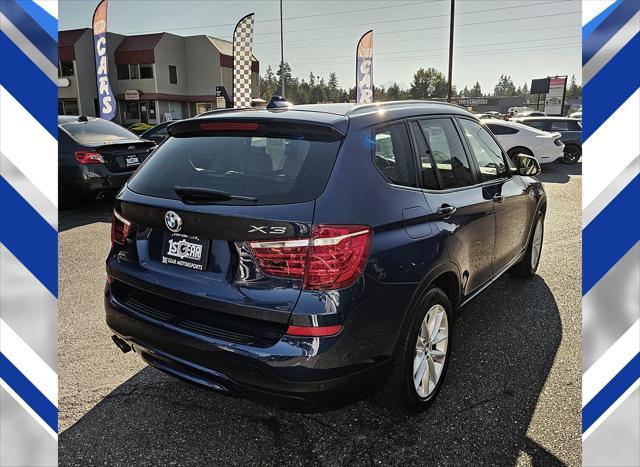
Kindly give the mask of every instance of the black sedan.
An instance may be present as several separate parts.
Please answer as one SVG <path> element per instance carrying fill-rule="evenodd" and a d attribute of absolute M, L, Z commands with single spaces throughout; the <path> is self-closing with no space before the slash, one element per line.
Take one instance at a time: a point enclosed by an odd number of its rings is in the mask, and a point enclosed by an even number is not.
<path fill-rule="evenodd" d="M 158 145 L 162 144 L 168 137 L 168 126 L 177 120 L 172 121 L 166 121 L 154 126 L 148 130 L 141 134 L 141 138 L 152 141 Z"/>
<path fill-rule="evenodd" d="M 103 119 L 83 116 L 58 116 L 59 138 L 58 170 L 59 184 L 59 205 L 61 209 L 68 208 L 77 200 L 101 198 L 114 194 L 121 188 L 129 177 L 157 146 L 154 142 L 142 139 L 115 123 Z"/>

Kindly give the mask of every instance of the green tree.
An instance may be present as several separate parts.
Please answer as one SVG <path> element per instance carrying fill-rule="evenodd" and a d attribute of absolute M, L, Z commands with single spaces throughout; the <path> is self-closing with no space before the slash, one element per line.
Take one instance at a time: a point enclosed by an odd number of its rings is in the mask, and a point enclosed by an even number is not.
<path fill-rule="evenodd" d="M 516 95 L 516 89 L 514 84 L 510 76 L 502 74 L 501 75 L 498 82 L 494 88 L 494 96 L 512 96 Z"/>
<path fill-rule="evenodd" d="M 576 79 L 575 75 L 572 75 L 569 86 L 567 90 L 567 97 L 581 97 L 582 95 L 582 87 L 578 85 Z"/>
<path fill-rule="evenodd" d="M 411 86 L 410 93 L 413 98 L 419 99 L 434 98 L 432 97 L 443 98 L 447 96 L 447 81 L 443 73 L 432 67 L 427 69 L 421 68 L 415 72 Z"/>
<path fill-rule="evenodd" d="M 482 97 L 483 95 L 481 87 L 478 81 L 477 80 L 475 84 L 472 88 L 469 94 L 469 97 Z"/>
<path fill-rule="evenodd" d="M 402 91 L 397 83 L 393 82 L 395 83 L 391 84 L 387 90 L 387 96 L 389 100 L 401 100 Z"/>
<path fill-rule="evenodd" d="M 271 66 L 268 66 L 264 78 L 261 78 L 260 82 L 261 98 L 268 101 L 274 94 L 278 85 L 278 81 L 273 71 Z"/>

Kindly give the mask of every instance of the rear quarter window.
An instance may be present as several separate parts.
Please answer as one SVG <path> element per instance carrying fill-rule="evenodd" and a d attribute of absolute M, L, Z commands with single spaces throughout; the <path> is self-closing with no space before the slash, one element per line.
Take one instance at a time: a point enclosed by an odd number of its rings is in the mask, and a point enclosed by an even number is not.
<path fill-rule="evenodd" d="M 494 135 L 509 135 L 518 133 L 518 129 L 496 124 L 487 124 L 487 127 L 491 130 Z"/>
<path fill-rule="evenodd" d="M 373 158 L 375 166 L 384 177 L 392 184 L 412 187 L 416 187 L 415 167 L 413 161 L 413 154 L 408 136 L 407 129 L 404 123 L 400 123 L 374 130 L 374 153 Z"/>
<path fill-rule="evenodd" d="M 289 128 L 283 131 L 264 127 L 255 131 L 247 132 L 193 134 L 169 138 L 128 183 L 129 189 L 140 194 L 161 198 L 180 199 L 175 190 L 176 186 L 217 190 L 234 195 L 258 198 L 256 202 L 236 200 L 216 201 L 222 204 L 244 204 L 259 205 L 296 203 L 315 200 L 324 190 L 337 156 L 341 142 L 339 135 L 331 132 L 297 130 Z"/>

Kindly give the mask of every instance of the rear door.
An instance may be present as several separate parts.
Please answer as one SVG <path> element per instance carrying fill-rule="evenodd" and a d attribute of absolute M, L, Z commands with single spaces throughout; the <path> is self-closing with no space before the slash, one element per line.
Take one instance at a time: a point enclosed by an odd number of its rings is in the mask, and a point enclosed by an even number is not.
<path fill-rule="evenodd" d="M 442 234 L 448 235 L 446 243 L 450 258 L 458 266 L 462 280 L 463 291 L 467 296 L 491 278 L 492 255 L 495 236 L 495 225 L 493 215 L 493 202 L 481 186 L 477 185 L 473 167 L 466 153 L 460 134 L 453 118 L 444 116 L 424 119 L 411 123 L 421 163 L 420 171 L 426 200 L 435 216 Z"/>
<path fill-rule="evenodd" d="M 308 239 L 311 234 L 315 200 L 324 190 L 338 153 L 342 135 L 329 128 L 273 122 L 233 122 L 216 120 L 211 122 L 193 120 L 176 124 L 178 128 L 130 180 L 117 208 L 124 218 L 135 226 L 135 244 L 128 246 L 128 261 L 111 265 L 126 275 L 130 285 L 155 288 L 155 293 L 177 301 L 228 314 L 282 325 L 287 323 L 302 289 Z"/>
<path fill-rule="evenodd" d="M 559 119 L 557 120 L 549 120 L 548 125 L 548 129 L 544 130 L 552 133 L 556 132 L 560 132 L 562 136 L 562 142 L 566 144 L 572 144 L 581 145 L 582 141 L 582 131 L 577 121 L 565 119 Z"/>
<path fill-rule="evenodd" d="M 477 169 L 484 197 L 492 201 L 495 218 L 495 246 L 493 250 L 493 274 L 498 273 L 510 263 L 523 249 L 527 240 L 528 230 L 536 203 L 532 193 L 527 192 L 525 186 L 518 177 L 514 177 L 510 175 L 506 159 L 501 148 L 489 132 L 481 125 L 471 119 L 457 118 L 462 129 Z"/>

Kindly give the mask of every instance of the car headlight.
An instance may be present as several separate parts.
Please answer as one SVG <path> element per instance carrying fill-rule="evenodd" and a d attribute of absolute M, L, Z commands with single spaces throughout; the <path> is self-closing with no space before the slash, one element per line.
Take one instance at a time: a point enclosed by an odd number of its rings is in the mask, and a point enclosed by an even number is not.
<path fill-rule="evenodd" d="M 559 146 L 563 146 L 564 145 L 562 141 L 558 138 L 559 139 L 554 140 L 555 145 Z"/>

